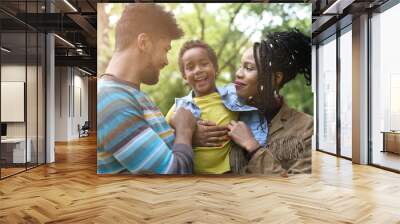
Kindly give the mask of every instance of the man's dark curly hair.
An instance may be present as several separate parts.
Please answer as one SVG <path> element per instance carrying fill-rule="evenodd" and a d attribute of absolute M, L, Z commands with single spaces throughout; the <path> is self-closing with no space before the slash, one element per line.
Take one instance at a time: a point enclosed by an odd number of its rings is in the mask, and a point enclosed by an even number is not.
<path fill-rule="evenodd" d="M 131 3 L 126 6 L 116 26 L 115 39 L 115 47 L 117 51 L 123 50 L 141 33 L 145 33 L 149 34 L 153 41 L 162 38 L 169 38 L 172 40 L 176 40 L 183 36 L 184 32 L 177 24 L 174 16 L 171 12 L 167 12 L 162 6 L 152 3 Z"/>
<path fill-rule="evenodd" d="M 275 32 L 268 35 L 266 40 L 254 44 L 253 51 L 258 73 L 258 86 L 257 86 L 260 102 L 257 103 L 260 110 L 266 116 L 269 121 L 273 118 L 271 116 L 278 106 L 274 94 L 275 91 L 279 91 L 286 83 L 293 79 L 299 74 L 303 74 L 309 86 L 311 82 L 311 39 L 296 29 L 289 32 Z M 279 86 L 275 86 L 273 81 L 275 78 L 277 72 L 281 72 L 283 75 L 283 79 Z"/>
<path fill-rule="evenodd" d="M 183 76 L 184 74 L 185 76 L 184 70 L 184 66 L 182 60 L 182 58 L 185 52 L 190 49 L 195 48 L 201 48 L 205 49 L 210 60 L 213 65 L 216 72 L 217 73 L 219 68 L 218 64 L 218 60 L 215 52 L 211 46 L 204 42 L 200 40 L 188 40 L 190 41 L 186 41 L 181 48 L 179 53 L 178 60 L 179 68 Z"/>

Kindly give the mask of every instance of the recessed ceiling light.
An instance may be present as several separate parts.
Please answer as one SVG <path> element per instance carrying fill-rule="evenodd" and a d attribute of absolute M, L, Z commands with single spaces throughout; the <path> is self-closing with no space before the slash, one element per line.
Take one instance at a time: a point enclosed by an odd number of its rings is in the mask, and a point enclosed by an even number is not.
<path fill-rule="evenodd" d="M 10 53 L 12 51 L 4 47 L 1 47 L 1 51 L 3 51 L 7 53 Z"/>
<path fill-rule="evenodd" d="M 53 35 L 65 43 L 73 48 L 75 48 L 75 45 L 74 45 L 65 39 L 60 36 L 56 34 Z"/>
<path fill-rule="evenodd" d="M 73 11 L 78 12 L 78 10 L 69 2 L 67 1 L 69 0 L 64 0 L 64 1 Z"/>
<path fill-rule="evenodd" d="M 89 75 L 93 75 L 91 73 L 85 70 L 78 67 L 78 71 L 79 70 L 84 73 Z"/>
<path fill-rule="evenodd" d="M 346 8 L 354 2 L 356 0 L 335 0 L 327 9 L 326 8 L 322 14 L 324 15 L 333 14 L 342 14 L 344 9 Z"/>

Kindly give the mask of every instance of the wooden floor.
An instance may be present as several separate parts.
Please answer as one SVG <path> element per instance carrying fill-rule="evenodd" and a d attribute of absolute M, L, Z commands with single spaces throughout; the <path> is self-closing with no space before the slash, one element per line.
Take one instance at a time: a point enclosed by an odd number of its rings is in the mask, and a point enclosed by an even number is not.
<path fill-rule="evenodd" d="M 378 150 L 375 150 L 373 156 L 373 163 L 379 165 L 391 168 L 391 169 L 400 170 L 400 154 L 393 153 L 389 152 L 382 152 Z"/>
<path fill-rule="evenodd" d="M 26 168 L 24 164 L 20 165 L 17 166 L 19 167 L 13 167 L 1 168 L 0 173 L 1 171 L 1 178 L 4 178 L 27 170 L 28 169 L 32 169 L 38 166 L 36 165 L 38 164 L 27 164 L 27 166 Z"/>
<path fill-rule="evenodd" d="M 56 163 L 39 167 L 0 181 L 0 223 L 184 223 L 355 223 L 400 223 L 400 175 L 369 166 L 352 165 L 350 161 L 341 159 L 318 152 L 313 153 L 313 174 L 292 176 L 288 178 L 274 177 L 166 177 L 100 176 L 96 175 L 96 142 L 94 137 L 67 144 L 58 144 L 56 148 Z"/>
<path fill-rule="evenodd" d="M 18 173 L 26 170 L 25 166 L 24 168 L 19 168 L 19 167 L 17 168 L 0 168 L 1 170 L 1 176 L 2 178 Z"/>

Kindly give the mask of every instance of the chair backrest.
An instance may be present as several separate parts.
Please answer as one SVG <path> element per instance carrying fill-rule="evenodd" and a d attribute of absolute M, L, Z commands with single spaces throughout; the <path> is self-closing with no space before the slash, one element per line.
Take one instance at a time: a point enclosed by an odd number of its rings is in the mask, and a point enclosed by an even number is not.
<path fill-rule="evenodd" d="M 90 125 L 89 121 L 85 121 L 84 126 L 83 124 L 82 129 L 89 129 L 90 127 Z"/>

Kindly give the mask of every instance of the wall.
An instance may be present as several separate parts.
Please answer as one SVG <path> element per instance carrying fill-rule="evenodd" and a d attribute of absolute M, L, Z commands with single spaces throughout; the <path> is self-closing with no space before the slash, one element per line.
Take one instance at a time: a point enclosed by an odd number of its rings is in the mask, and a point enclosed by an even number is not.
<path fill-rule="evenodd" d="M 75 68 L 69 67 L 56 67 L 55 72 L 55 131 L 55 141 L 69 141 L 78 138 L 78 124 L 83 125 L 85 121 L 88 121 L 88 78 L 82 75 L 85 75 Z"/>
<path fill-rule="evenodd" d="M 55 70 L 55 141 L 68 141 L 68 121 L 69 113 L 68 109 L 69 107 L 68 102 L 69 98 L 68 94 L 69 90 L 68 91 L 70 80 L 69 82 L 70 77 L 67 75 L 69 71 L 67 67 L 56 67 Z"/>
<path fill-rule="evenodd" d="M 97 77 L 90 77 L 88 81 L 88 90 L 89 98 L 88 96 L 89 102 L 89 108 L 88 108 L 90 127 L 90 131 L 95 132 L 97 132 Z"/>
<path fill-rule="evenodd" d="M 85 122 L 86 121 L 88 121 L 88 77 L 84 77 L 83 78 L 82 73 L 79 72 L 77 76 L 76 71 L 78 70 L 75 70 L 74 80 L 73 84 L 74 88 L 71 88 L 75 91 L 73 92 L 74 96 L 72 96 L 73 100 L 72 105 L 73 105 L 72 112 L 72 117 L 73 117 L 71 125 L 72 129 L 71 130 L 71 135 L 75 137 L 78 137 L 78 127 L 77 129 L 78 123 L 81 127 Z"/>

